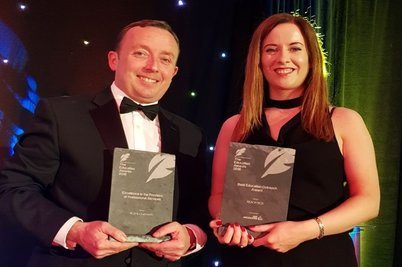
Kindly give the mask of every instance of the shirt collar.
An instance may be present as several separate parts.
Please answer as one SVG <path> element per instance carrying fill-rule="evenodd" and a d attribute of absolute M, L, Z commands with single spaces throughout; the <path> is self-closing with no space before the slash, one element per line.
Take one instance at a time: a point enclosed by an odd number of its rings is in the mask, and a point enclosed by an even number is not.
<path fill-rule="evenodd" d="M 115 100 L 118 107 L 119 109 L 121 104 L 121 103 L 124 97 L 126 97 L 130 99 L 136 103 L 141 105 L 144 106 L 156 104 L 158 103 L 158 101 L 150 103 L 140 103 L 136 101 L 129 97 L 126 93 L 116 86 L 115 82 L 113 82 L 111 86 L 111 90 Z"/>

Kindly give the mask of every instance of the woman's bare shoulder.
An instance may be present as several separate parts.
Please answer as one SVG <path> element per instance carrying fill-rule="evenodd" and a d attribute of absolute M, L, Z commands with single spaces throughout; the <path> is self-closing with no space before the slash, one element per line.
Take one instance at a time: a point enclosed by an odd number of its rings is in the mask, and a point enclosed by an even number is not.
<path fill-rule="evenodd" d="M 336 109 L 333 111 L 332 118 L 335 120 L 341 123 L 348 123 L 360 121 L 362 122 L 363 120 L 360 114 L 354 110 L 348 108 L 342 107 L 333 107 Z"/>
<path fill-rule="evenodd" d="M 223 123 L 222 128 L 226 128 L 233 129 L 237 124 L 239 120 L 240 116 L 241 115 L 237 114 L 235 115 L 234 115 L 230 117 Z"/>
<path fill-rule="evenodd" d="M 333 111 L 332 118 L 333 123 L 334 127 L 336 133 L 337 132 L 343 136 L 350 134 L 354 132 L 357 133 L 362 131 L 366 131 L 366 127 L 363 119 L 361 115 L 357 112 L 351 109 L 343 107 L 335 107 L 337 108 Z"/>

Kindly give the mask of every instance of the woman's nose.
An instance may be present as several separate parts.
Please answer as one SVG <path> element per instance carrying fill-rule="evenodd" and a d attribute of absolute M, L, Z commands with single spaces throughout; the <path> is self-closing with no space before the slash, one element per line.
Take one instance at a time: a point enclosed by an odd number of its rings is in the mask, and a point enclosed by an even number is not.
<path fill-rule="evenodd" d="M 278 57 L 278 61 L 282 62 L 283 63 L 289 63 L 290 61 L 290 54 L 288 50 L 286 49 L 281 49 L 279 52 Z"/>

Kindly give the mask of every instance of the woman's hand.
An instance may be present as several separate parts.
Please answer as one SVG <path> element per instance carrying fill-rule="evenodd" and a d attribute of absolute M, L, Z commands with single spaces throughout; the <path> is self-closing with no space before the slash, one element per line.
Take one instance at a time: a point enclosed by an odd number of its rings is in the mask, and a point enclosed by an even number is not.
<path fill-rule="evenodd" d="M 275 251 L 284 253 L 296 247 L 301 243 L 307 240 L 315 238 L 317 235 L 319 230 L 314 220 L 309 220 L 305 221 L 297 222 L 290 221 L 254 226 L 250 226 L 249 229 L 255 232 L 261 233 L 259 237 L 253 242 L 253 246 L 257 247 L 264 246 Z"/>
<path fill-rule="evenodd" d="M 254 239 L 247 231 L 245 227 L 240 225 L 236 223 L 227 225 L 221 233 L 222 227 L 222 220 L 216 219 L 211 221 L 209 225 L 212 229 L 215 236 L 218 240 L 220 244 L 225 244 L 231 246 L 238 246 L 242 248 L 248 245 L 253 243 Z"/>

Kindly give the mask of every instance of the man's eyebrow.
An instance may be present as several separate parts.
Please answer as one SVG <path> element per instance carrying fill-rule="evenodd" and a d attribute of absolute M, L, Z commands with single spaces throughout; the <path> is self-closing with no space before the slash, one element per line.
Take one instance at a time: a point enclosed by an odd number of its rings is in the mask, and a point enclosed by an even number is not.
<path fill-rule="evenodd" d="M 175 55 L 173 52 L 163 51 L 162 50 L 161 54 L 166 55 L 168 55 L 174 57 Z"/>
<path fill-rule="evenodd" d="M 132 47 L 134 49 L 138 47 L 139 48 L 140 48 L 151 51 L 152 50 L 149 46 L 141 44 L 137 46 L 136 45 Z M 174 57 L 175 57 L 176 54 L 174 52 L 170 52 L 165 50 L 162 50 L 160 54 L 167 55 Z"/>

